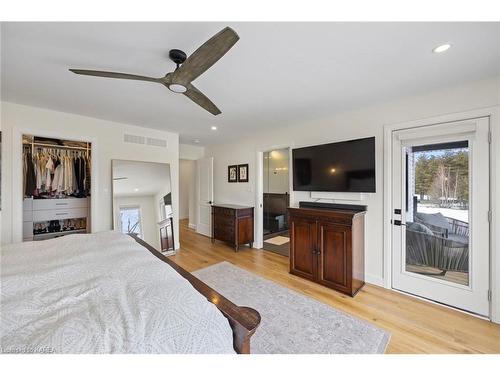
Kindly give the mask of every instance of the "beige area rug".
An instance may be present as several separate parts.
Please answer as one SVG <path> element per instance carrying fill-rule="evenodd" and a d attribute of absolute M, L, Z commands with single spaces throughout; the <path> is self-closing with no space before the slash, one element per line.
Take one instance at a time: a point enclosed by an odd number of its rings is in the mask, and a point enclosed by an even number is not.
<path fill-rule="evenodd" d="M 264 242 L 278 246 L 280 246 L 289 242 L 290 241 L 288 237 L 281 236 L 278 236 L 271 238 L 264 241 Z"/>
<path fill-rule="evenodd" d="M 384 353 L 390 338 L 390 333 L 366 321 L 340 311 L 330 306 L 313 299 L 226 262 L 222 262 L 192 273 L 197 277 L 239 306 L 248 306 L 256 309 L 261 315 L 261 323 L 251 340 L 251 353 L 259 354 L 275 354 L 280 353 L 297 354 L 326 353 L 347 354 L 379 354 Z"/>

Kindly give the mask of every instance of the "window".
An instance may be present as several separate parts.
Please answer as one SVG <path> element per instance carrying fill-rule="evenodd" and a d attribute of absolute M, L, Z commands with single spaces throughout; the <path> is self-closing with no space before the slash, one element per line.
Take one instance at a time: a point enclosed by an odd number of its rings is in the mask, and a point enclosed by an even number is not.
<path fill-rule="evenodd" d="M 126 234 L 129 233 L 133 233 L 138 235 L 138 237 L 142 238 L 142 233 L 141 218 L 140 209 L 139 205 L 134 207 L 120 207 L 120 222 L 121 232 Z"/>

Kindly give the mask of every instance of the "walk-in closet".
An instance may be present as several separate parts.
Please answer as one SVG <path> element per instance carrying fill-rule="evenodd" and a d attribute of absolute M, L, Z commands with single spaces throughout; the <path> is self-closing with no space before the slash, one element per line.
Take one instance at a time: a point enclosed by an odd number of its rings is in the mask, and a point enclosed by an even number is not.
<path fill-rule="evenodd" d="M 90 205 L 91 183 L 91 144 L 87 142 L 82 142 L 40 137 L 29 135 L 23 135 L 23 227 L 23 240 L 27 241 L 47 239 L 75 233 L 85 233 L 90 232 Z"/>

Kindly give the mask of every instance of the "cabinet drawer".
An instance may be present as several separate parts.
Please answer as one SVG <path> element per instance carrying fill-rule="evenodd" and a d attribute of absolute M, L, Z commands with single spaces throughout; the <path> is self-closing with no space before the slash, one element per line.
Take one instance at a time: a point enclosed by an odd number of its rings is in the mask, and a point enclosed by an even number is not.
<path fill-rule="evenodd" d="M 226 216 L 230 217 L 234 217 L 235 215 L 235 210 L 233 209 L 221 207 L 213 206 L 213 211 L 215 215 Z"/>
<path fill-rule="evenodd" d="M 88 207 L 88 198 L 69 198 L 65 199 L 33 199 L 33 211 L 44 210 L 67 209 L 84 208 Z"/>
<path fill-rule="evenodd" d="M 50 220 L 56 220 L 74 218 L 86 218 L 88 213 L 87 208 L 72 208 L 66 209 L 62 209 L 52 210 L 41 210 L 33 212 L 33 220 L 34 222 Z"/>
<path fill-rule="evenodd" d="M 214 225 L 215 227 L 228 226 L 233 227 L 234 225 L 235 220 L 233 217 L 223 216 L 215 216 L 214 219 Z"/>
<path fill-rule="evenodd" d="M 222 241 L 233 242 L 234 242 L 234 228 L 232 227 L 216 227 L 214 230 L 214 238 Z"/>

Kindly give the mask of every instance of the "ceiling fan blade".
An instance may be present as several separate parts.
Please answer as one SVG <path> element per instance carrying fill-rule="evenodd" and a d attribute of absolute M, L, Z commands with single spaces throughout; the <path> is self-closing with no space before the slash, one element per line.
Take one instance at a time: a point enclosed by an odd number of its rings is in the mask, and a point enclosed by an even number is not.
<path fill-rule="evenodd" d="M 93 76 L 109 78 L 128 79 L 133 80 L 137 80 L 155 82 L 161 83 L 160 79 L 151 77 L 123 73 L 113 72 L 99 71 L 91 70 L 69 69 L 72 72 L 76 74 Z"/>
<path fill-rule="evenodd" d="M 221 113 L 221 112 L 213 102 L 194 86 L 191 84 L 187 84 L 187 91 L 182 93 L 189 98 L 194 102 L 212 114 L 217 115 Z"/>
<path fill-rule="evenodd" d="M 185 61 L 172 75 L 172 81 L 186 85 L 194 80 L 208 69 L 231 49 L 231 48 L 239 39 L 239 37 L 234 30 L 229 27 L 226 27 L 207 41 L 188 57 Z"/>

